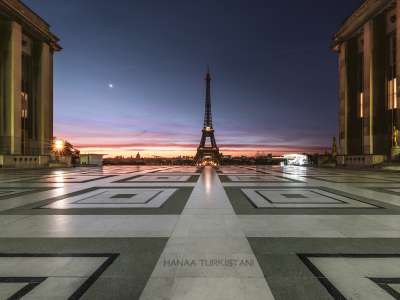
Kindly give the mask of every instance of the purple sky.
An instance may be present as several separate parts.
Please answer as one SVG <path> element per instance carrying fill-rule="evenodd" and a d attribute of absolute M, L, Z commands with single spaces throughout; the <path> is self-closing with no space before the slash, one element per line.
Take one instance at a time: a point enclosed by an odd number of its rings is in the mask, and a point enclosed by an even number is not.
<path fill-rule="evenodd" d="M 110 154 L 141 151 L 169 153 L 173 150 L 193 151 L 200 138 L 204 105 L 204 75 L 207 63 L 211 66 L 213 112 L 217 143 L 226 148 L 247 151 L 251 149 L 306 149 L 330 146 L 332 137 L 337 132 L 337 57 L 329 48 L 331 37 L 345 18 L 360 4 L 360 0 L 314 1 L 276 1 L 254 0 L 250 1 L 240 0 L 205 1 L 123 0 L 110 1 L 102 0 L 28 0 L 23 1 L 52 25 L 52 31 L 60 37 L 64 50 L 55 56 L 55 134 L 70 141 L 85 150 L 106 152 Z"/>

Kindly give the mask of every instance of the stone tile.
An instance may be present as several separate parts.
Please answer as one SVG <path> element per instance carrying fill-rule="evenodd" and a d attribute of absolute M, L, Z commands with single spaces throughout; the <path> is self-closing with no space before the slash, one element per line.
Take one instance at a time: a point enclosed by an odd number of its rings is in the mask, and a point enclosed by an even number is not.
<path fill-rule="evenodd" d="M 264 279 L 234 278 L 203 278 L 176 278 L 174 284 L 173 293 L 170 299 L 179 300 L 183 299 L 204 300 L 202 299 L 217 300 L 239 300 L 248 299 L 257 300 L 255 299 L 263 300 L 274 299 Z"/>
<path fill-rule="evenodd" d="M 5 227 L 0 230 L 0 237 L 24 237 L 28 238 L 37 237 L 50 237 L 54 238 L 69 237 L 107 237 L 111 238 L 116 237 L 169 237 L 172 233 L 177 221 L 178 217 L 165 215 L 155 216 L 138 215 L 132 216 L 116 216 L 104 215 L 100 216 L 80 215 L 37 215 L 21 219 L 19 222 L 14 222 Z"/>
<path fill-rule="evenodd" d="M 363 172 L 296 167 L 284 168 L 272 166 L 259 167 L 253 166 L 223 167 L 216 172 L 206 168 L 200 175 L 195 167 L 112 166 L 100 168 L 84 168 L 57 170 L 0 171 L 0 253 L 120 253 L 119 258 L 99 277 L 82 298 L 91 299 L 294 299 L 332 299 L 332 295 L 300 258 L 300 254 L 330 254 L 314 259 L 313 263 L 336 288 L 349 298 L 366 293 L 363 298 L 373 297 L 383 299 L 388 296 L 384 288 L 399 292 L 397 257 L 400 247 L 400 191 L 396 184 L 399 176 L 392 173 Z M 0 257 L 0 277 L 22 274 L 33 276 L 48 275 L 50 280 L 41 283 L 41 289 L 33 289 L 26 298 L 44 298 L 64 289 L 65 295 L 77 289 L 100 261 L 65 258 L 50 258 L 43 264 L 43 258 L 20 258 L 8 260 Z M 8 297 L 25 286 L 22 282 L 0 282 L 0 298 Z M 389 255 L 383 260 L 370 257 L 358 264 L 356 259 L 343 259 L 343 254 Z M 259 191 L 263 198 L 258 208 L 248 200 L 242 191 Z M 166 201 L 154 202 L 155 191 L 174 191 Z M 57 205 L 99 205 L 99 208 L 53 208 Z M 14 190 L 29 190 L 55 188 L 32 193 L 17 194 Z M 155 181 L 126 181 L 141 177 Z M 227 176 L 244 180 L 226 182 Z M 383 277 L 363 280 L 368 274 Z M 162 177 L 175 181 L 165 182 L 154 179 Z M 271 178 L 278 178 L 281 182 L 265 182 Z M 248 263 L 241 266 L 235 265 L 239 260 Z M 60 182 L 51 182 L 55 178 L 65 178 Z M 83 178 L 102 178 L 88 182 Z M 79 178 L 84 182 L 73 182 L 72 178 Z M 137 205 L 143 207 L 131 208 L 123 205 Z M 351 278 L 356 278 L 350 291 Z M 337 255 L 335 262 L 329 255 Z M 181 261 L 195 262 L 195 266 Z M 245 181 L 254 177 L 254 182 Z M 144 207 L 152 202 L 153 207 Z M 106 207 L 110 203 L 116 207 Z"/>

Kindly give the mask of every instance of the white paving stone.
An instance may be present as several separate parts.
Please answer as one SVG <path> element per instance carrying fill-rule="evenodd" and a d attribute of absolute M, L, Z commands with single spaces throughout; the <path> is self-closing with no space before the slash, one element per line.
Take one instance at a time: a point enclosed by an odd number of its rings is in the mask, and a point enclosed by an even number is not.
<path fill-rule="evenodd" d="M 256 259 L 244 234 L 239 225 L 239 221 L 231 206 L 223 187 L 215 171 L 211 169 L 206 169 L 195 187 L 170 239 L 167 244 L 140 299 L 259 299 L 274 299 Z M 167 292 L 162 296 L 158 293 L 161 284 Z"/>
<path fill-rule="evenodd" d="M 324 237 L 371 238 L 400 238 L 400 227 L 396 226 L 400 224 L 400 216 L 393 216 L 379 215 L 369 216 L 347 215 L 239 215 L 242 229 L 247 237 Z"/>
<path fill-rule="evenodd" d="M 21 217 L 21 221 L 8 224 L 0 230 L 0 237 L 25 237 L 29 238 L 38 237 L 51 237 L 55 238 L 68 237 L 111 237 L 169 237 L 172 233 L 177 221 L 178 217 L 171 215 L 161 215 L 157 216 L 145 215 L 36 215 Z"/>
<path fill-rule="evenodd" d="M 142 176 L 135 178 L 127 180 L 127 182 L 184 182 L 189 180 L 191 176 L 187 175 L 144 175 L 146 176 Z"/>
<path fill-rule="evenodd" d="M 269 175 L 228 175 L 228 177 L 231 181 L 236 182 L 276 182 L 280 183 L 281 182 L 291 182 L 290 180 L 285 178 Z"/>

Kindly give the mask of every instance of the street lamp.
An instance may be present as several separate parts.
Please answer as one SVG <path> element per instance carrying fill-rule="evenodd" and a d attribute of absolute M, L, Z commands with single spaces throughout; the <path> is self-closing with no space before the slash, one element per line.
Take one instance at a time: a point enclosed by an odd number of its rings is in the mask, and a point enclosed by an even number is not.
<path fill-rule="evenodd" d="M 63 152 L 65 147 L 65 143 L 64 141 L 60 139 L 55 139 L 53 143 L 53 150 L 55 154 L 56 161 L 59 162 L 60 162 L 60 157 L 62 153 Z"/>
<path fill-rule="evenodd" d="M 62 140 L 55 140 L 54 143 L 54 147 L 56 151 L 60 153 L 61 152 L 63 151 L 64 147 L 64 141 Z"/>

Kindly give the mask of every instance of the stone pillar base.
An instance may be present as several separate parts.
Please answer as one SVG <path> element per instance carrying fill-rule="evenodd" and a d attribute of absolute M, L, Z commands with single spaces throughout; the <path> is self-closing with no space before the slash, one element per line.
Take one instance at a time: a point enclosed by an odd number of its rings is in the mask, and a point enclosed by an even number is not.
<path fill-rule="evenodd" d="M 338 165 L 347 166 L 372 166 L 384 163 L 387 159 L 387 156 L 383 155 L 347 155 L 345 156 L 341 155 L 337 155 L 336 160 Z"/>
<path fill-rule="evenodd" d="M 391 160 L 399 160 L 400 158 L 400 146 L 394 146 L 396 147 L 392 147 L 391 152 Z"/>
<path fill-rule="evenodd" d="M 0 155 L 0 168 L 40 168 L 47 167 L 49 163 L 49 156 L 41 155 L 37 156 L 27 155 Z"/>

